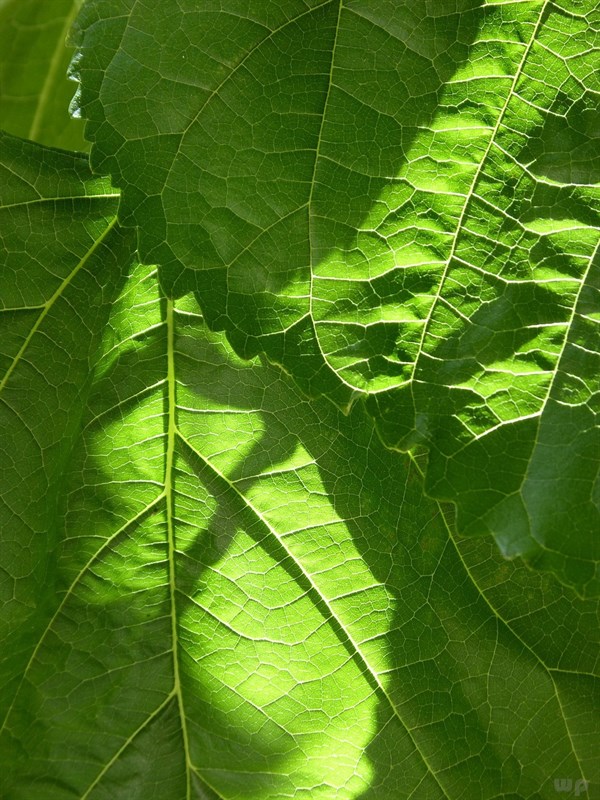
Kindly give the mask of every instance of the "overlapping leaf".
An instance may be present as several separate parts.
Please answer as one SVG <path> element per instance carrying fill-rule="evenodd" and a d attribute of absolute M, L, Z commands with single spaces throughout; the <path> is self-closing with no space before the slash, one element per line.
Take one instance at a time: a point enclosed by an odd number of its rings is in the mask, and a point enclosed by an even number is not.
<path fill-rule="evenodd" d="M 128 244 L 114 224 L 116 196 L 105 183 L 93 180 L 80 159 L 4 138 L 8 159 L 2 215 L 13 215 L 3 284 L 2 483 L 6 503 L 1 535 L 20 546 L 3 550 L 3 563 L 15 582 L 14 606 L 28 613 L 14 634 L 8 676 L 3 680 L 0 788 L 8 800 L 170 798 L 382 800 L 505 796 L 555 798 L 554 779 L 591 780 L 598 774 L 591 733 L 597 663 L 596 602 L 579 600 L 549 576 L 520 588 L 520 572 L 479 544 L 457 551 L 436 503 L 423 497 L 420 476 L 407 458 L 384 448 L 360 405 L 347 418 L 324 400 L 309 403 L 275 368 L 237 358 L 222 336 L 208 333 L 193 299 L 168 300 L 159 288 L 155 268 L 132 264 Z"/>
<path fill-rule="evenodd" d="M 83 122 L 69 118 L 68 107 L 73 94 L 73 84 L 67 81 L 66 72 L 73 50 L 66 47 L 66 38 L 82 0 L 1 0 L 0 5 L 0 127 L 14 134 L 52 146 L 86 151 L 90 145 L 83 139 Z"/>
<path fill-rule="evenodd" d="M 212 2 L 88 0 L 78 21 L 79 54 L 75 62 L 95 169 L 111 173 L 123 192 L 122 220 L 139 226 L 142 256 L 161 265 L 163 285 L 178 294 L 195 287 L 211 327 L 225 329 L 239 354 L 262 352 L 285 368 L 311 394 L 325 393 L 344 409 L 364 395 L 385 442 L 394 448 L 430 447 L 428 492 L 457 503 L 460 530 L 469 533 L 492 532 L 505 555 L 519 555 L 588 595 L 600 592 L 597 485 L 598 306 L 599 180 L 598 46 L 600 11 L 593 0 L 481 2 L 289 0 L 283 3 Z"/>

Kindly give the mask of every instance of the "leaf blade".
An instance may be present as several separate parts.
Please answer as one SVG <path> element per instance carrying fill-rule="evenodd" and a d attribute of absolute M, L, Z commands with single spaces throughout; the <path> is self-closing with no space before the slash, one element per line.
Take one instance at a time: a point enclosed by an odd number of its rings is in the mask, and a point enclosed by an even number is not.
<path fill-rule="evenodd" d="M 79 0 L 54 0 L 47 2 L 5 0 L 0 7 L 0 127 L 15 135 L 34 140 L 49 146 L 85 151 L 90 147 L 83 137 L 83 121 L 70 119 L 67 110 L 73 92 L 66 79 L 67 69 L 71 55 L 66 45 L 67 36 L 80 5 Z"/>
<path fill-rule="evenodd" d="M 160 20 L 122 1 L 120 17 L 103 19 L 103 3 L 89 1 L 80 20 L 81 99 L 97 167 L 109 170 L 123 189 L 125 219 L 139 227 L 142 255 L 160 262 L 163 285 L 179 294 L 195 288 L 211 326 L 225 330 L 238 352 L 249 357 L 261 352 L 284 367 L 310 395 L 324 393 L 346 410 L 363 395 L 387 445 L 404 450 L 423 444 L 430 449 L 428 492 L 458 504 L 460 528 L 467 533 L 492 533 L 503 551 L 555 572 L 581 593 L 598 594 L 598 555 L 592 536 L 599 509 L 587 492 L 594 478 L 591 467 L 578 503 L 564 503 L 556 519 L 538 512 L 544 504 L 568 495 L 580 467 L 573 461 L 562 485 L 558 467 L 542 498 L 528 474 L 537 467 L 536 431 L 554 429 L 543 420 L 557 369 L 563 375 L 577 367 L 562 360 L 577 300 L 599 240 L 594 60 L 600 28 L 595 4 L 533 2 L 496 4 L 462 1 L 457 8 L 381 3 L 376 13 L 367 2 L 320 2 L 263 8 L 254 16 L 238 7 L 166 8 Z M 159 28 L 168 32 L 161 68 L 152 63 L 145 42 L 157 41 Z M 110 25 L 114 40 L 99 62 L 86 60 Z M 136 116 L 118 96 L 125 75 L 131 75 L 130 100 L 144 104 Z M 558 519 L 577 514 L 577 537 L 562 536 Z M 148 160 L 155 169 L 141 181 L 137 165 Z M 588 347 L 594 347 L 595 327 L 587 325 Z M 165 93 L 176 110 L 165 119 Z M 534 530 L 527 521 L 532 512 L 539 518 Z M 589 436 L 582 448 L 589 453 L 595 445 Z"/>
<path fill-rule="evenodd" d="M 347 419 L 326 401 L 310 403 L 274 368 L 237 358 L 223 336 L 207 332 L 192 296 L 169 301 L 159 289 L 155 268 L 134 264 L 113 303 L 93 360 L 91 391 L 83 400 L 77 440 L 61 472 L 57 593 L 42 610 L 43 626 L 22 633 L 31 656 L 19 686 L 7 687 L 13 701 L 2 735 L 2 791 L 18 800 L 36 791 L 49 799 L 128 797 L 139 790 L 150 797 L 273 798 L 292 794 L 314 798 L 459 797 L 474 791 L 491 800 L 501 784 L 507 793 L 553 798 L 550 764 L 559 763 L 574 776 L 594 766 L 586 740 L 593 718 L 580 718 L 580 705 L 572 699 L 597 669 L 597 652 L 585 638 L 595 629 L 596 603 L 578 601 L 548 577 L 541 591 L 507 588 L 506 564 L 477 550 L 459 556 L 435 503 L 423 497 L 420 477 L 404 457 L 383 448 L 359 405 Z M 48 151 L 55 179 L 69 197 L 65 155 Z M 551 672 L 572 665 L 583 673 L 561 688 L 562 711 Z M 34 363 L 54 364 L 63 344 L 51 338 Z M 555 611 L 547 603 L 548 594 L 570 607 L 569 629 L 556 624 L 565 606 Z M 586 649 L 585 657 L 566 648 L 576 626 Z M 533 612 L 551 623 L 517 630 Z M 182 716 L 186 715 L 189 745 L 186 759 Z M 85 297 L 76 308 L 89 311 Z M 494 606 L 508 604 L 500 616 Z"/>

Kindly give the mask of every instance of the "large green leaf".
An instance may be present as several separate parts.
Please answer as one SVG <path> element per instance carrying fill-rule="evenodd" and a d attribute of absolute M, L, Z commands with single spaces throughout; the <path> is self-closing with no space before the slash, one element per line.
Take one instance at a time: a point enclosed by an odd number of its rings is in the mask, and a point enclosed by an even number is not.
<path fill-rule="evenodd" d="M 20 672 L 32 634 L 46 623 L 47 605 L 53 603 L 54 566 L 50 556 L 59 538 L 58 517 L 63 476 L 74 442 L 78 440 L 98 338 L 104 328 L 131 252 L 131 233 L 125 235 L 115 227 L 118 196 L 107 180 L 92 177 L 85 157 L 50 150 L 0 133 L 0 288 L 0 528 L 2 567 L 0 574 L 0 614 L 3 682 Z"/>
<path fill-rule="evenodd" d="M 35 140 L 51 146 L 85 150 L 89 148 L 83 137 L 83 123 L 70 117 L 68 111 L 69 102 L 73 94 L 73 85 L 67 81 L 66 72 L 73 50 L 66 47 L 66 37 L 82 0 L 0 0 L 0 127 L 16 135 Z"/>
<path fill-rule="evenodd" d="M 399 800 L 403 798 L 556 798 L 555 780 L 599 781 L 593 734 L 597 721 L 597 602 L 579 599 L 550 576 L 534 578 L 479 542 L 456 545 L 443 509 L 424 496 L 420 473 L 408 457 L 384 448 L 361 404 L 346 417 L 326 400 L 308 401 L 276 367 L 237 358 L 222 335 L 209 332 L 191 295 L 173 301 L 160 289 L 155 268 L 132 263 L 128 242 L 114 222 L 116 197 L 106 182 L 92 179 L 82 159 L 5 137 L 1 203 L 8 263 L 3 269 L 2 473 L 2 559 L 20 622 L 3 642 L 0 795 L 7 800 L 129 800 L 133 798 L 227 800 Z"/>
<path fill-rule="evenodd" d="M 365 397 L 384 442 L 397 449 L 429 447 L 428 493 L 458 504 L 458 526 L 465 533 L 492 532 L 505 556 L 519 555 L 587 595 L 600 593 L 598 481 L 598 270 L 600 175 L 598 76 L 600 9 L 594 0 L 449 1 L 291 0 L 259 3 L 167 0 L 158 6 L 145 0 L 88 0 L 77 22 L 79 50 L 73 69 L 82 82 L 80 100 L 96 170 L 109 172 L 123 191 L 122 220 L 138 226 L 142 258 L 160 263 L 162 286 L 179 293 L 195 288 L 210 326 L 226 330 L 238 354 L 263 353 L 286 369 L 311 394 L 325 393 L 346 411 L 358 397 Z"/>

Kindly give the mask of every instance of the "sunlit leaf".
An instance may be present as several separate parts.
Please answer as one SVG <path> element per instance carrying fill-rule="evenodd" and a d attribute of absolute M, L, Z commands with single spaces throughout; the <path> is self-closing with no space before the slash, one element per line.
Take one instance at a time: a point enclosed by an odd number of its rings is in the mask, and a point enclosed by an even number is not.
<path fill-rule="evenodd" d="M 158 6 L 145 0 L 88 0 L 77 22 L 78 53 L 72 69 L 82 82 L 79 102 L 91 140 L 93 168 L 110 173 L 123 192 L 122 222 L 138 225 L 141 258 L 159 264 L 163 288 L 178 295 L 195 288 L 210 327 L 225 330 L 239 355 L 267 354 L 312 395 L 326 394 L 345 410 L 363 396 L 385 443 L 402 451 L 425 445 L 429 449 L 428 494 L 457 504 L 459 530 L 467 534 L 492 533 L 505 556 L 520 556 L 586 595 L 600 594 L 600 514 L 598 504 L 598 320 L 600 121 L 598 98 L 600 10 L 595 0 L 487 2 L 480 0 L 379 0 L 292 0 L 262 3 L 167 0 Z"/>
<path fill-rule="evenodd" d="M 594 740 L 597 660 L 597 602 L 580 599 L 550 576 L 535 576 L 507 562 L 484 541 L 455 543 L 448 511 L 424 496 L 420 472 L 408 457 L 384 448 L 361 404 L 346 417 L 325 399 L 310 402 L 278 368 L 236 356 L 222 335 L 209 332 L 193 297 L 169 298 L 159 286 L 156 269 L 133 261 L 129 241 L 115 223 L 117 196 L 106 181 L 92 178 L 83 159 L 4 137 L 0 209 L 8 259 L 3 271 L 1 423 L 2 551 L 9 627 L 3 630 L 0 760 L 0 795 L 11 800 L 190 800 L 194 798 L 230 800 L 376 800 L 510 797 L 555 799 L 555 780 L 592 781 L 599 775 Z"/>

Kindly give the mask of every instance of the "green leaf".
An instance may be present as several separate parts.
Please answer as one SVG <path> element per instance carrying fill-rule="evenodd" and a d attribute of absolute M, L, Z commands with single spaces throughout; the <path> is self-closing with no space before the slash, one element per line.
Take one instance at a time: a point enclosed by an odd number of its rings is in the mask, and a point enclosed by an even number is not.
<path fill-rule="evenodd" d="M 550 576 L 539 577 L 506 562 L 483 541 L 455 543 L 447 511 L 424 495 L 420 471 L 407 456 L 385 449 L 360 403 L 346 416 L 324 399 L 310 402 L 277 367 L 238 358 L 222 335 L 207 331 L 194 297 L 169 298 L 159 286 L 156 269 L 132 262 L 128 237 L 114 224 L 117 198 L 106 181 L 91 178 L 83 159 L 4 136 L 1 210 L 9 259 L 3 270 L 3 369 L 0 397 L 3 495 L 2 560 L 11 581 L 4 593 L 22 618 L 3 642 L 0 793 L 9 800 L 129 800 L 133 798 L 251 800 L 397 800 L 401 798 L 556 798 L 554 779 L 598 781 L 598 762 L 592 734 L 597 724 L 597 601 L 580 599 Z"/>
<path fill-rule="evenodd" d="M 67 109 L 74 90 L 66 77 L 67 69 L 73 50 L 66 47 L 66 38 L 82 0 L 0 0 L 0 127 L 16 135 L 35 140 L 47 145 L 85 151 L 90 147 L 83 137 L 83 123 L 70 117 Z"/>
<path fill-rule="evenodd" d="M 131 232 L 124 234 L 115 226 L 118 196 L 107 180 L 92 176 L 85 157 L 46 149 L 0 132 L 0 243 L 2 251 L 0 316 L 0 522 L 3 567 L 0 573 L 2 669 L 9 678 L 19 673 L 32 631 L 45 624 L 45 611 L 53 599 L 54 566 L 49 556 L 58 541 L 58 512 L 64 469 L 77 438 L 90 382 L 90 370 L 113 299 L 117 295 L 131 247 Z"/>
<path fill-rule="evenodd" d="M 78 53 L 74 64 L 95 170 L 110 173 L 123 192 L 121 221 L 138 226 L 141 258 L 160 264 L 162 286 L 178 295 L 195 288 L 210 327 L 225 330 L 239 355 L 262 353 L 281 366 L 311 395 L 325 394 L 345 410 L 363 396 L 386 445 L 402 450 L 425 446 L 429 449 L 428 494 L 457 504 L 459 529 L 466 534 L 492 533 L 505 556 L 520 556 L 586 595 L 600 594 L 598 476 L 598 292 L 599 246 L 598 49 L 600 14 L 596 0 L 532 0 L 513 2 L 357 0 L 203 3 L 88 0 L 77 22 Z"/>

